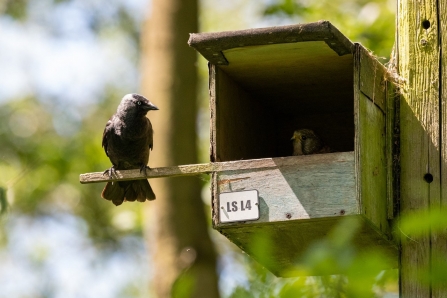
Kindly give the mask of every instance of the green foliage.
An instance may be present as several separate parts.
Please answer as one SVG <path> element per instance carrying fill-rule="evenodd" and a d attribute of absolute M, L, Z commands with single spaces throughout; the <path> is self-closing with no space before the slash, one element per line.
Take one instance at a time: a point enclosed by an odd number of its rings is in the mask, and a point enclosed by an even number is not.
<path fill-rule="evenodd" d="M 246 260 L 246 268 L 249 273 L 249 287 L 237 287 L 230 297 L 279 297 L 283 298 L 294 297 L 380 297 L 388 291 L 397 291 L 397 270 L 383 270 L 388 264 L 387 255 L 381 251 L 362 248 L 360 249 L 354 245 L 354 241 L 357 236 L 361 223 L 357 217 L 347 217 L 334 228 L 326 237 L 312 244 L 307 251 L 297 262 L 297 268 L 291 274 L 301 276 L 297 278 L 277 278 L 253 261 Z M 268 258 L 268 238 L 254 242 L 255 249 L 266 250 L 265 258 Z"/>
<path fill-rule="evenodd" d="M 299 23 L 313 22 L 324 19 L 329 21 L 336 26 L 339 30 L 353 41 L 361 43 L 379 56 L 389 58 L 394 41 L 394 36 L 395 2 L 388 0 L 377 0 L 373 1 L 361 0 L 324 0 L 318 1 L 296 0 L 274 0 L 268 5 L 264 11 L 266 18 L 275 17 L 292 21 Z"/>
<path fill-rule="evenodd" d="M 62 212 L 74 212 L 83 218 L 89 226 L 90 236 L 99 243 L 106 244 L 114 244 L 123 235 L 123 231 L 113 225 L 113 219 L 116 212 L 110 203 L 100 198 L 102 184 L 81 185 L 78 180 L 79 173 L 103 170 L 111 165 L 101 147 L 102 130 L 109 114 L 113 113 L 112 109 L 116 106 L 116 98 L 121 97 L 113 92 L 97 106 L 91 108 L 88 114 L 78 123 L 64 115 L 65 121 L 79 128 L 71 134 L 63 134 L 58 131 L 59 122 L 55 119 L 60 116 L 60 111 L 41 103 L 34 98 L 26 98 L 8 103 L 1 107 L 1 116 L 4 121 L 0 121 L 0 157 L 0 183 L 12 190 L 9 199 L 12 212 L 26 214 L 34 216 L 50 216 Z M 141 226 L 136 225 L 133 232 L 141 234 Z M 133 205 L 124 209 L 136 211 L 139 206 Z"/>
<path fill-rule="evenodd" d="M 305 13 L 309 11 L 306 6 L 301 3 L 297 1 L 291 0 L 284 0 L 277 3 L 267 6 L 264 12 L 265 15 L 279 15 L 283 14 L 287 16 L 288 17 L 292 17 L 298 13 L 296 12 L 300 12 L 301 14 Z"/>
<path fill-rule="evenodd" d="M 436 241 L 445 241 L 445 237 L 447 229 L 447 210 L 444 206 L 438 209 L 424 210 L 416 210 L 402 215 L 395 227 L 395 235 L 406 241 L 410 241 L 418 243 L 421 238 L 437 236 L 440 238 Z M 440 287 L 446 288 L 447 286 L 445 279 L 447 275 L 447 261 L 443 252 L 433 250 L 431 254 L 431 264 L 421 270 L 419 274 L 416 278 L 423 284 L 427 286 Z"/>
<path fill-rule="evenodd" d="M 3 8 L 5 14 L 9 15 L 15 19 L 20 20 L 25 20 L 27 16 L 27 10 L 28 0 L 5 0 L 4 3 L 0 4 L 0 9 Z"/>
<path fill-rule="evenodd" d="M 408 214 L 402 216 L 399 222 L 398 228 L 398 232 L 411 238 L 415 237 L 419 237 L 430 234 L 430 232 L 435 233 L 440 233 L 444 232 L 447 228 L 447 209 L 443 208 L 444 209 L 426 210 L 418 210 Z"/>

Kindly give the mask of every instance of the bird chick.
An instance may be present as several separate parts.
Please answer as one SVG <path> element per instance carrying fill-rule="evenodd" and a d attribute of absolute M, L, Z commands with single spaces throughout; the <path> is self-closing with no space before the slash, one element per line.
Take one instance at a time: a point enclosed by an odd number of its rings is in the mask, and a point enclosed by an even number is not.
<path fill-rule="evenodd" d="M 146 114 L 151 110 L 158 110 L 158 108 L 143 96 L 136 94 L 127 94 L 123 98 L 118 107 L 116 112 L 107 123 L 103 134 L 102 145 L 107 155 L 112 163 L 112 167 L 104 172 L 111 178 L 116 170 L 140 169 L 142 171 L 146 172 L 150 152 L 153 148 L 153 131 L 151 123 Z M 111 182 L 107 183 L 101 195 L 103 198 L 111 201 L 117 206 L 123 203 L 123 201 L 138 201 L 142 202 L 155 199 L 155 195 L 147 179 L 140 180 Z"/>
<path fill-rule="evenodd" d="M 293 156 L 314 154 L 325 153 L 330 153 L 330 148 L 323 143 L 322 139 L 311 130 L 309 129 L 298 129 L 300 130 L 295 130 L 291 139 L 293 142 Z"/>

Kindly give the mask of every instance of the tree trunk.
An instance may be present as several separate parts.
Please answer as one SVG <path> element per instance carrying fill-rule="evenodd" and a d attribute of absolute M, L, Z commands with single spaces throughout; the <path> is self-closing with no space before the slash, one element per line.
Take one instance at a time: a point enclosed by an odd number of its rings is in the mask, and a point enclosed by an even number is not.
<path fill-rule="evenodd" d="M 447 27 L 447 9 L 445 1 L 429 0 L 424 1 L 414 0 L 398 0 L 397 27 L 398 71 L 401 78 L 401 170 L 401 215 L 417 210 L 437 211 L 447 203 L 447 157 L 446 142 L 447 138 L 446 80 Z M 401 248 L 400 289 L 401 297 L 447 297 L 447 291 L 432 283 L 425 282 L 421 275 L 432 277 L 437 263 L 440 259 L 436 256 L 445 256 L 447 252 L 445 233 L 428 232 L 423 236 L 416 239 L 410 235 L 401 235 Z"/>
<path fill-rule="evenodd" d="M 149 165 L 153 167 L 197 163 L 196 115 L 197 111 L 196 93 L 197 83 L 196 52 L 186 44 L 190 33 L 198 31 L 197 0 L 153 0 L 149 20 L 144 26 L 142 37 L 142 94 L 146 95 L 161 110 L 149 113 L 154 129 L 154 148 L 151 153 Z M 196 177 L 172 178 L 152 179 L 151 184 L 157 197 L 155 201 L 147 204 L 148 212 L 147 226 L 149 246 L 152 250 L 153 260 L 151 266 L 154 271 L 153 284 L 157 297 L 218 297 L 216 265 L 216 254 L 208 233 L 208 226 L 201 197 L 201 180 L 197 176 Z"/>

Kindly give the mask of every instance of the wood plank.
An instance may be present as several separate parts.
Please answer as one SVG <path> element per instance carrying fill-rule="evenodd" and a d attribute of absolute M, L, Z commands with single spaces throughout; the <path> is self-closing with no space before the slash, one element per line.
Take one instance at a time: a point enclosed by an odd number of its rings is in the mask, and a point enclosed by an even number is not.
<path fill-rule="evenodd" d="M 356 131 L 355 141 L 356 163 L 356 174 L 357 196 L 361 206 L 363 214 L 384 233 L 387 237 L 391 238 L 391 229 L 387 220 L 387 179 L 385 142 L 386 138 L 386 131 L 385 114 L 381 107 L 377 104 L 379 100 L 373 102 L 372 98 L 385 98 L 385 89 L 380 84 L 376 84 L 375 81 L 383 79 L 383 73 L 375 71 L 375 67 L 371 67 L 378 61 L 366 62 L 374 58 L 360 45 L 356 43 L 355 67 L 357 72 L 354 84 L 355 100 L 354 98 Z M 372 97 L 368 97 L 361 91 L 362 89 Z M 373 77 L 378 74 L 377 80 Z"/>
<path fill-rule="evenodd" d="M 391 220 L 394 218 L 398 211 L 399 198 L 400 194 L 400 137 L 399 98 L 399 91 L 394 82 L 390 81 L 387 81 L 386 104 L 387 108 L 386 119 L 386 137 L 387 181 L 387 218 Z"/>
<path fill-rule="evenodd" d="M 215 92 L 214 104 L 215 108 L 213 112 L 215 124 L 215 160 L 220 162 L 245 159 L 254 159 L 275 156 L 274 147 L 275 149 L 275 143 L 267 141 L 273 139 L 274 127 L 275 121 L 269 117 L 269 110 L 259 103 L 254 95 L 246 91 L 243 85 L 239 84 L 218 66 L 215 73 L 216 83 L 214 84 Z"/>
<path fill-rule="evenodd" d="M 363 46 L 359 45 L 358 48 L 360 52 L 360 91 L 366 96 L 374 103 L 384 112 L 386 112 L 386 93 L 385 95 L 386 87 L 386 69 L 380 62 L 376 60 L 374 56 L 370 53 Z"/>
<path fill-rule="evenodd" d="M 360 183 L 360 197 L 362 213 L 386 235 L 391 238 L 391 231 L 387 219 L 387 176 L 385 146 L 385 115 L 374 103 L 361 93 L 360 95 L 359 110 L 360 115 L 358 128 L 359 140 L 361 144 L 360 149 L 359 179 L 356 183 Z"/>
<path fill-rule="evenodd" d="M 132 180 L 155 178 L 183 176 L 187 176 L 205 174 L 216 172 L 229 171 L 234 171 L 258 169 L 269 168 L 276 168 L 288 166 L 303 166 L 310 165 L 314 163 L 330 163 L 335 161 L 342 162 L 350 159 L 350 152 L 334 153 L 314 155 L 304 156 L 294 156 L 286 157 L 245 160 L 189 165 L 166 167 L 153 168 L 147 171 L 147 177 L 139 169 L 116 171 L 117 175 L 109 179 L 109 177 L 101 172 L 86 173 L 80 175 L 80 183 L 84 184 L 91 183 Z"/>
<path fill-rule="evenodd" d="M 226 60 L 222 52 L 232 48 L 245 47 L 261 45 L 317 41 L 322 41 L 335 52 L 340 56 L 350 54 L 352 50 L 352 42 L 328 21 L 319 21 L 312 23 L 280 26 L 265 28 L 257 28 L 244 30 L 191 34 L 188 43 L 203 55 L 207 60 L 216 65 L 224 65 L 232 62 Z"/>
<path fill-rule="evenodd" d="M 440 134 L 439 138 L 440 144 L 439 148 L 440 152 L 440 203 L 433 202 L 435 206 L 436 206 L 445 212 L 447 209 L 447 5 L 446 1 L 438 1 L 438 17 L 439 23 L 437 24 L 440 37 L 438 40 L 441 41 L 440 48 L 441 57 L 440 58 L 440 66 L 441 71 L 439 75 L 440 92 L 439 96 L 440 104 Z M 439 263 L 445 263 L 445 257 L 447 254 L 447 229 L 442 230 L 437 233 L 433 233 L 431 241 L 432 245 L 432 268 L 436 268 L 439 267 Z M 432 290 L 432 297 L 447 297 L 447 291 L 445 283 L 438 283 L 433 285 Z M 441 257 L 442 262 L 438 262 Z"/>
<path fill-rule="evenodd" d="M 354 167 L 354 152 L 345 152 L 343 153 L 324 154 L 304 156 L 298 159 L 293 159 L 296 163 L 279 165 L 274 168 L 260 168 L 247 170 L 227 171 L 218 172 L 217 177 L 218 193 L 248 190 L 257 190 L 260 198 L 260 218 L 255 222 L 258 224 L 266 222 L 278 222 L 291 220 L 350 215 L 360 214 L 360 207 L 356 199 L 355 190 Z M 218 226 L 243 225 L 243 223 L 236 223 L 218 224 Z M 215 206 L 214 212 L 218 212 L 218 206 Z"/>
<path fill-rule="evenodd" d="M 218 87 L 217 85 L 218 83 L 217 74 L 218 70 L 216 66 L 210 63 L 209 66 L 209 83 L 210 105 L 210 162 L 217 162 L 217 148 L 216 143 L 217 139 L 216 135 L 217 133 L 216 129 L 217 121 L 217 112 L 216 95 Z"/>
<path fill-rule="evenodd" d="M 438 22 L 440 15 L 437 4 L 444 1 L 428 0 L 424 1 L 412 0 L 400 0 L 398 4 L 397 21 L 397 32 L 398 66 L 401 79 L 401 96 L 400 107 L 401 129 L 401 193 L 400 214 L 403 215 L 418 210 L 438 209 L 440 205 L 440 159 L 439 94 L 440 82 L 446 80 L 440 77 L 439 45 Z M 427 268 L 431 267 L 431 256 L 437 245 L 435 237 L 428 232 L 416 238 L 410 234 L 401 234 L 400 279 L 400 293 L 402 297 L 445 297 L 446 293 L 442 295 L 433 295 L 432 289 L 429 284 L 423 282 L 420 277 L 427 276 Z M 423 178 L 429 172 L 433 177 L 433 182 L 427 183 Z M 422 23 L 428 19 L 430 26 L 425 28 Z"/>

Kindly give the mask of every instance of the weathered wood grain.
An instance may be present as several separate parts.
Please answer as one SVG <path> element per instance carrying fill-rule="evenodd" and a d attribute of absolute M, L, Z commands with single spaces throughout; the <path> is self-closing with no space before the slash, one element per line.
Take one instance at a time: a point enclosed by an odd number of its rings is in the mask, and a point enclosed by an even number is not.
<path fill-rule="evenodd" d="M 330 22 L 322 20 L 314 23 L 301 24 L 242 30 L 207 33 L 191 34 L 188 44 L 193 47 L 203 55 L 207 60 L 216 65 L 220 65 L 231 64 L 231 61 L 226 60 L 222 52 L 228 49 L 240 47 L 247 47 L 259 45 L 272 44 L 299 43 L 314 41 L 319 41 L 324 42 L 335 52 L 340 56 L 351 53 L 352 48 L 352 44 L 347 37 L 340 33 Z"/>
<path fill-rule="evenodd" d="M 278 112 L 287 116 L 343 112 L 353 105 L 350 100 L 352 96 L 352 54 L 339 56 L 322 41 L 310 41 L 301 43 L 270 44 L 230 49 L 223 52 L 230 62 L 229 66 L 220 66 L 229 76 L 245 90 L 249 92 L 253 99 L 253 104 L 261 105 L 270 112 Z"/>
<path fill-rule="evenodd" d="M 435 210 L 441 206 L 440 189 L 441 178 L 440 171 L 440 110 L 440 100 L 439 93 L 440 83 L 446 80 L 440 73 L 440 60 L 439 31 L 442 25 L 437 22 L 441 19 L 445 20 L 445 15 L 438 11 L 438 5 L 446 1 L 428 0 L 424 1 L 412 0 L 398 0 L 397 29 L 398 68 L 401 79 L 401 96 L 400 107 L 401 129 L 401 191 L 400 214 L 410 213 L 415 210 Z M 439 242 L 437 236 L 428 233 L 415 239 L 411 234 L 401 234 L 400 279 L 400 293 L 402 297 L 446 297 L 445 289 L 436 293 L 429 285 L 422 282 L 421 276 L 427 276 L 427 268 L 431 268 L 434 252 L 445 246 Z M 433 182 L 429 183 L 424 180 L 424 175 L 428 173 L 433 176 Z M 429 25 L 423 21 L 429 21 Z M 447 251 L 441 252 L 445 255 Z"/>
<path fill-rule="evenodd" d="M 355 59 L 354 99 L 355 113 L 355 124 L 356 128 L 355 141 L 356 194 L 361 206 L 361 213 L 377 227 L 386 237 L 391 238 L 391 228 L 387 220 L 387 177 L 386 132 L 386 109 L 385 100 L 386 96 L 384 87 L 385 73 L 383 66 L 360 45 L 356 43 Z"/>
<path fill-rule="evenodd" d="M 387 172 L 387 218 L 390 220 L 394 219 L 398 211 L 399 198 L 400 194 L 400 128 L 399 107 L 399 90 L 394 81 L 388 80 L 386 84 L 386 109 L 387 107 L 386 115 L 386 156 L 387 162 L 386 161 Z"/>
<path fill-rule="evenodd" d="M 274 147 L 274 143 L 266 141 L 273 139 L 274 131 L 273 119 L 270 116 L 269 110 L 259 103 L 255 95 L 250 93 L 245 90 L 244 85 L 239 84 L 220 67 L 214 67 L 214 77 L 216 81 L 212 86 L 215 88 L 214 94 L 214 98 L 211 102 L 212 117 L 212 127 L 215 128 L 213 142 L 215 146 L 213 153 L 216 154 L 212 160 L 221 162 L 234 160 L 262 158 L 275 156 Z"/>
<path fill-rule="evenodd" d="M 438 33 L 439 41 L 441 41 L 439 54 L 441 52 L 440 62 L 439 85 L 440 119 L 440 137 L 439 135 L 440 145 L 438 148 L 440 152 L 440 203 L 434 202 L 437 206 L 446 210 L 447 204 L 447 1 L 438 1 L 438 12 L 437 19 L 439 22 L 437 25 L 439 29 Z M 444 231 L 433 234 L 431 240 L 433 247 L 432 255 L 436 256 L 432 260 L 432 268 L 436 268 L 434 262 L 437 262 L 437 258 L 444 258 L 447 254 L 447 229 L 442 230 Z M 447 290 L 444 284 L 435 284 L 432 289 L 432 297 L 447 297 Z"/>
<path fill-rule="evenodd" d="M 361 92 L 365 95 L 383 111 L 386 112 L 386 97 L 385 93 L 386 85 L 386 76 L 385 78 L 386 71 L 385 67 L 381 63 L 375 59 L 373 55 L 369 53 L 366 49 L 359 45 L 356 45 L 360 55 L 360 70 L 359 87 Z"/>
<path fill-rule="evenodd" d="M 359 206 L 355 196 L 354 161 L 354 152 L 344 152 L 343 153 L 321 154 L 305 156 L 299 156 L 294 159 L 294 164 L 278 164 L 273 168 L 255 168 L 250 170 L 224 171 L 217 173 L 217 183 L 218 193 L 248 190 L 258 190 L 260 201 L 260 218 L 256 221 L 257 223 L 286 221 L 291 220 L 359 214 Z M 216 226 L 242 225 L 240 222 L 236 223 L 220 224 L 217 221 Z M 219 213 L 217 203 L 213 212 Z"/>
<path fill-rule="evenodd" d="M 386 164 L 387 160 L 386 155 L 386 113 L 385 98 L 386 98 L 384 81 L 385 79 L 385 71 L 383 66 L 360 45 L 356 45 L 356 67 L 358 70 L 359 79 L 355 81 L 354 89 L 356 94 L 354 99 L 355 104 L 356 144 L 355 150 L 357 157 L 356 172 L 358 196 L 363 214 L 383 232 L 386 236 L 391 238 L 391 230 L 387 218 L 387 175 Z"/>

